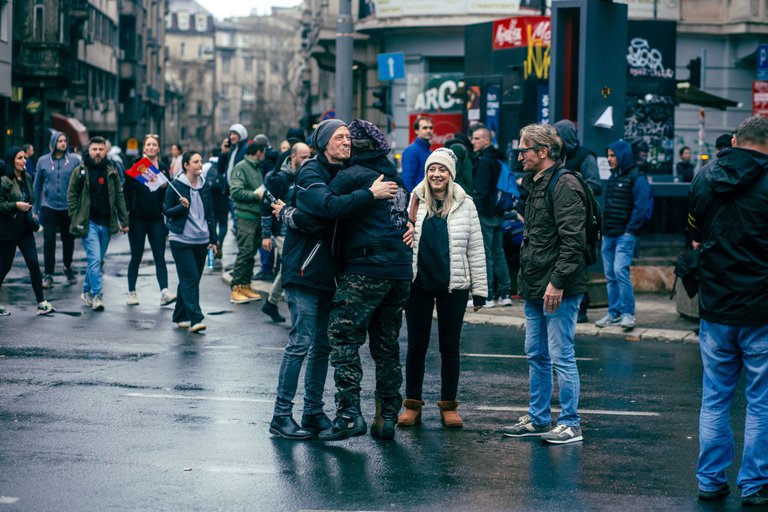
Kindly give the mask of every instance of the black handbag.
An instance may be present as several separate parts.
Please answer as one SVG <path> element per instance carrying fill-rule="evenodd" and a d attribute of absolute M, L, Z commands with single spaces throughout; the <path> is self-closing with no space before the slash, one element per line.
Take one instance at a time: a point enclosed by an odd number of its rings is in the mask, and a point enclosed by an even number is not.
<path fill-rule="evenodd" d="M 33 214 L 31 209 L 25 213 L 26 217 L 26 222 L 29 229 L 33 232 L 38 232 L 40 228 L 40 224 Z"/>

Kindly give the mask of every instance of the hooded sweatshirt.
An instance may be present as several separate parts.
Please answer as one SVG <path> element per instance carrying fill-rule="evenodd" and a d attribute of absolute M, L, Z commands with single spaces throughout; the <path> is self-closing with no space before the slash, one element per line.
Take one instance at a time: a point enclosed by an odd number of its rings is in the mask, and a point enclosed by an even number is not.
<path fill-rule="evenodd" d="M 67 191 L 72 172 L 81 162 L 80 157 L 71 153 L 67 148 L 59 158 L 54 157 L 56 143 L 61 135 L 67 136 L 62 132 L 53 131 L 49 144 L 50 152 L 39 159 L 37 163 L 34 182 L 35 210 L 38 215 L 42 207 L 60 211 L 67 210 Z"/>
<path fill-rule="evenodd" d="M 595 196 L 599 196 L 602 192 L 602 185 L 600 180 L 599 171 L 597 164 L 596 155 L 586 147 L 580 145 L 578 138 L 575 124 L 569 120 L 565 119 L 557 122 L 553 125 L 564 144 L 564 167 L 570 170 L 578 172 L 582 175 L 583 180 L 587 183 Z"/>
<path fill-rule="evenodd" d="M 627 233 L 634 235 L 643 227 L 647 210 L 650 186 L 645 176 L 640 172 L 635 163 L 630 145 L 623 139 L 607 145 L 607 149 L 613 150 L 617 158 L 618 168 L 611 170 L 611 175 L 608 181 L 603 218 L 603 230 L 605 235 L 614 237 Z"/>
<path fill-rule="evenodd" d="M 743 326 L 768 325 L 768 288 L 766 284 L 768 280 L 768 215 L 768 155 L 752 150 L 735 147 L 721 151 L 715 164 L 699 172 L 692 182 L 689 194 L 689 224 L 693 231 L 695 239 L 702 243 L 699 265 L 699 306 L 702 319 L 720 324 Z"/>
<path fill-rule="evenodd" d="M 169 240 L 187 244 L 205 244 L 209 243 L 210 238 L 201 191 L 205 185 L 205 181 L 202 177 L 198 178 L 196 185 L 192 185 L 184 174 L 177 176 L 177 180 L 188 187 L 190 192 L 190 199 L 189 212 L 182 233 L 178 233 L 170 232 Z"/>

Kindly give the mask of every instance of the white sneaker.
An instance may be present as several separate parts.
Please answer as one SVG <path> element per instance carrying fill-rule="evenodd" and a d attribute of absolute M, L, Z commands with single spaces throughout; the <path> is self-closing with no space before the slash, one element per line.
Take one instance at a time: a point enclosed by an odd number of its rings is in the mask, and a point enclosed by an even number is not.
<path fill-rule="evenodd" d="M 630 330 L 634 328 L 636 323 L 634 316 L 629 314 L 623 314 L 621 318 L 619 323 L 620 327 L 626 330 Z"/>
<path fill-rule="evenodd" d="M 583 437 L 582 432 L 579 426 L 570 426 L 562 424 L 558 424 L 555 428 L 544 434 L 540 437 L 544 441 L 553 444 L 565 444 L 582 441 Z"/>
<path fill-rule="evenodd" d="M 495 300 L 491 299 L 488 299 L 483 307 L 484 308 L 492 308 L 496 306 L 496 304 Z"/>
<path fill-rule="evenodd" d="M 187 321 L 182 321 L 177 323 L 177 328 L 182 329 L 187 329 L 191 326 L 191 322 Z"/>
<path fill-rule="evenodd" d="M 513 303 L 511 298 L 508 296 L 502 296 L 498 301 L 498 305 L 503 307 L 512 306 Z"/>
<path fill-rule="evenodd" d="M 161 292 L 160 304 L 163 306 L 171 304 L 175 302 L 177 297 L 166 289 L 163 289 Z"/>
<path fill-rule="evenodd" d="M 612 317 L 609 313 L 602 318 L 595 322 L 595 327 L 602 328 L 608 326 L 615 326 L 620 324 L 623 318 L 619 317 Z"/>
<path fill-rule="evenodd" d="M 83 292 L 80 296 L 81 301 L 87 306 L 91 307 L 93 303 L 91 295 L 89 292 Z"/>
<path fill-rule="evenodd" d="M 139 300 L 136 291 L 129 291 L 128 293 L 128 297 L 126 301 L 126 304 L 130 306 L 134 306 L 139 305 Z"/>
<path fill-rule="evenodd" d="M 470 298 L 467 303 L 466 308 L 472 308 L 474 307 L 474 303 L 472 298 Z"/>
<path fill-rule="evenodd" d="M 46 299 L 38 304 L 37 309 L 37 315 L 47 315 L 51 313 L 55 312 L 55 309 Z"/>
<path fill-rule="evenodd" d="M 92 303 L 91 307 L 93 311 L 103 311 L 104 309 L 103 299 L 101 295 L 97 294 L 98 295 L 94 295 L 92 299 Z"/>

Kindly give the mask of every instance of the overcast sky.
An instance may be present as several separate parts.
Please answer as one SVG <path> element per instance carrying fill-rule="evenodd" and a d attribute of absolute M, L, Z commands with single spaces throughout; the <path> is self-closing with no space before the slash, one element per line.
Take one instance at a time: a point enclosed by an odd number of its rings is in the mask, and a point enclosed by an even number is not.
<path fill-rule="evenodd" d="M 294 6 L 300 4 L 302 0 L 196 0 L 203 6 L 213 14 L 216 18 L 221 19 L 233 16 L 245 16 L 250 14 L 253 9 L 256 9 L 259 15 L 269 14 L 271 6 Z"/>

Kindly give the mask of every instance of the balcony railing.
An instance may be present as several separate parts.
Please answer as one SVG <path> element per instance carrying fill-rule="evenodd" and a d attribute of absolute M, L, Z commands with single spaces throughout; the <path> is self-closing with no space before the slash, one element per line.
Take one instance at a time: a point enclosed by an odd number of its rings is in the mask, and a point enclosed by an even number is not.
<path fill-rule="evenodd" d="M 71 56 L 69 47 L 59 43 L 31 42 L 25 42 L 20 46 L 19 64 L 21 72 L 27 77 L 42 78 L 61 79 L 70 80 L 73 76 L 73 70 L 71 64 Z"/>

